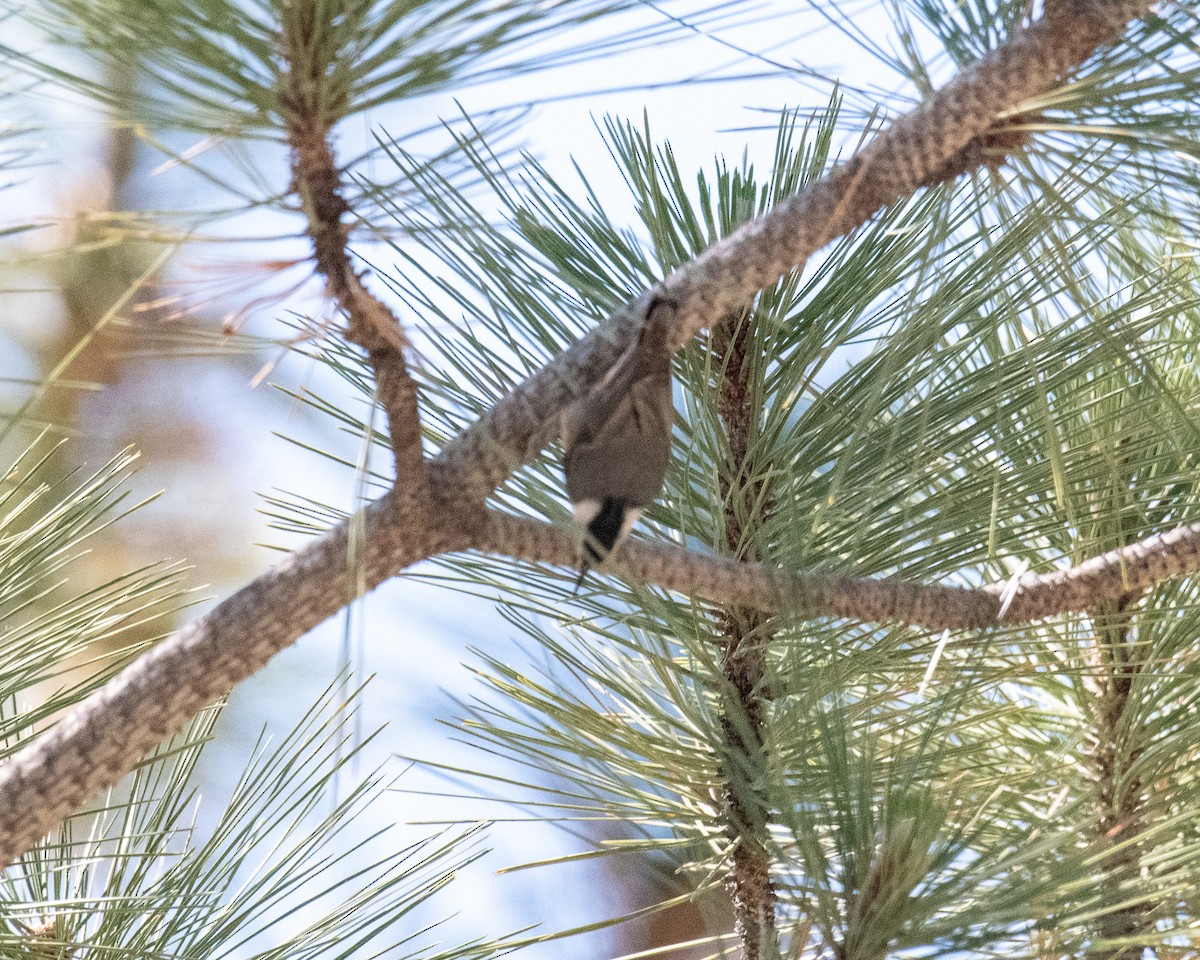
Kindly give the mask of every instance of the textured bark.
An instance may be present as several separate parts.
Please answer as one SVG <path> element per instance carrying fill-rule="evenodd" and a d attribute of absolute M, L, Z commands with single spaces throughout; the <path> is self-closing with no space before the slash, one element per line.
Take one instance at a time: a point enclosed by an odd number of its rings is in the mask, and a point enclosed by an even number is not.
<path fill-rule="evenodd" d="M 330 47 L 326 37 L 330 30 L 327 19 L 334 11 L 323 4 L 302 0 L 296 3 L 280 38 L 281 56 L 289 68 L 280 95 L 288 142 L 291 150 L 292 191 L 303 204 L 317 272 L 324 278 L 330 296 L 346 317 L 346 338 L 364 348 L 375 376 L 378 398 L 387 418 L 395 462 L 398 503 L 417 517 L 424 512 L 426 489 L 417 388 L 405 362 L 406 341 L 401 324 L 391 310 L 365 288 L 348 252 L 350 229 L 344 219 L 352 212 L 344 197 L 343 175 L 335 160 L 332 141 L 332 118 L 340 115 L 343 103 L 324 103 L 323 76 L 344 52 Z"/>
<path fill-rule="evenodd" d="M 676 344 L 727 315 L 824 246 L 944 171 L 962 168 L 962 150 L 990 130 L 1003 112 L 1046 88 L 1150 7 L 1148 0 L 1060 0 L 1048 4 L 1046 15 L 969 68 L 917 109 L 897 121 L 843 167 L 710 248 L 589 334 L 504 398 L 426 464 L 427 488 L 422 480 L 416 392 L 403 367 L 403 335 L 389 311 L 365 289 L 345 260 L 345 206 L 337 186 L 338 173 L 326 135 L 317 44 L 320 25 L 314 18 L 281 39 L 281 52 L 302 64 L 281 92 L 288 117 L 296 187 L 306 205 L 315 261 L 348 318 L 348 334 L 363 345 L 380 375 L 379 394 L 389 415 L 397 463 L 397 488 L 364 510 L 360 581 L 368 590 L 425 556 L 473 547 L 527 559 L 554 560 L 569 540 L 544 525 L 485 512 L 485 498 L 519 465 L 536 455 L 552 435 L 564 406 L 595 384 L 631 340 L 652 294 L 669 296 L 680 305 Z M 98 791 L 114 784 L 156 743 L 265 663 L 270 657 L 352 600 L 346 524 L 341 524 L 147 653 L 0 768 L 0 865 L 8 863 Z M 1085 607 L 1200 566 L 1200 527 L 1193 525 L 1059 574 L 976 590 L 786 574 L 753 564 L 633 544 L 619 551 L 621 570 L 661 574 L 644 579 L 740 606 L 964 628 L 1019 622 Z M 414 493 L 428 497 L 427 510 L 412 510 Z"/>
<path fill-rule="evenodd" d="M 1119 36 L 1128 20 L 1146 13 L 1149 0 L 1060 0 L 1041 21 L 1019 30 L 1004 44 L 969 67 L 915 110 L 901 117 L 840 168 L 718 242 L 668 276 L 657 292 L 650 291 L 615 314 L 500 401 L 444 449 L 438 458 L 456 465 L 470 478 L 469 490 L 485 495 L 540 449 L 561 410 L 600 378 L 632 340 L 653 294 L 669 297 L 679 305 L 677 344 L 749 303 L 758 292 L 800 266 L 827 243 L 858 228 L 882 208 L 911 194 L 954 161 L 973 140 L 989 133 L 1004 111 L 1043 91 L 1101 45 Z"/>
<path fill-rule="evenodd" d="M 735 931 L 745 960 L 770 960 L 780 955 L 775 912 L 776 898 L 771 882 L 768 826 L 771 811 L 759 788 L 766 759 L 764 728 L 767 705 L 765 682 L 766 651 L 771 638 L 764 613 L 749 607 L 727 604 L 716 616 L 722 648 L 720 662 L 725 683 L 721 744 L 722 812 L 731 853 L 726 885 L 734 907 Z M 718 495 L 723 506 L 724 547 L 730 557 L 762 561 L 757 546 L 758 531 L 773 507 L 763 479 L 766 470 L 750 456 L 751 444 L 760 412 L 751 385 L 753 311 L 740 311 L 713 327 L 711 361 L 717 377 L 718 410 L 727 445 L 725 462 L 718 467 Z"/>
<path fill-rule="evenodd" d="M 763 612 L 784 611 L 808 617 L 833 616 L 869 623 L 902 622 L 932 630 L 969 630 L 1021 625 L 1059 615 L 1085 611 L 1168 579 L 1200 571 L 1200 526 L 1199 522 L 1116 549 L 1068 569 L 992 583 L 977 588 L 921 584 L 890 578 L 861 578 L 788 571 L 731 557 L 706 555 L 671 545 L 630 540 L 617 547 L 605 569 L 635 582 L 651 583 L 714 603 L 749 607 Z M 525 561 L 572 567 L 575 553 L 568 533 L 544 522 L 491 510 L 473 546 L 482 551 Z"/>
<path fill-rule="evenodd" d="M 1130 737 L 1132 687 L 1145 662 L 1137 646 L 1134 619 L 1139 593 L 1128 593 L 1114 601 L 1101 605 L 1097 611 L 1097 636 L 1089 657 L 1092 672 L 1087 679 L 1093 696 L 1093 744 L 1089 759 L 1096 792 L 1094 830 L 1097 847 L 1108 852 L 1099 865 L 1104 911 L 1095 919 L 1097 938 L 1113 943 L 1093 950 L 1088 955 L 1097 960 L 1142 960 L 1155 928 L 1152 903 L 1130 898 L 1130 888 L 1138 882 L 1143 852 L 1142 836 L 1146 827 L 1146 789 L 1138 776 L 1132 773 L 1142 753 Z"/>

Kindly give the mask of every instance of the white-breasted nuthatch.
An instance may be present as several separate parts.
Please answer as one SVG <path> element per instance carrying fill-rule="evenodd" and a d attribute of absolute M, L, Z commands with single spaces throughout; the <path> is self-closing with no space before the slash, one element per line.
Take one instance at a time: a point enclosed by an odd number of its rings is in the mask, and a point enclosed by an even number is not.
<path fill-rule="evenodd" d="M 650 304 L 637 339 L 613 365 L 601 382 L 563 411 L 561 426 L 567 494 L 572 504 L 576 522 L 582 529 L 581 567 L 577 590 L 589 569 L 602 563 L 610 551 L 626 536 L 645 508 L 660 494 L 670 457 L 674 410 L 672 392 L 670 339 L 677 305 L 672 301 L 656 297 Z"/>

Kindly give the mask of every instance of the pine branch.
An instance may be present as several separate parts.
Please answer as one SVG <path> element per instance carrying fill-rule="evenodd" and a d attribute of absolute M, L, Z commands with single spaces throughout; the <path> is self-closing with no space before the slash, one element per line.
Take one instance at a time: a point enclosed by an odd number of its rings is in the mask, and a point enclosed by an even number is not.
<path fill-rule="evenodd" d="M 1137 0 L 1065 1 L 1053 4 L 1043 19 L 1015 33 L 1009 41 L 968 68 L 918 108 L 900 118 L 842 167 L 717 243 L 666 277 L 657 293 L 648 292 L 619 311 L 494 406 L 441 452 L 438 460 L 452 464 L 467 483 L 462 493 L 473 498 L 490 493 L 520 464 L 531 458 L 548 426 L 570 402 L 598 380 L 630 343 L 654 294 L 679 303 L 677 344 L 714 324 L 791 271 L 832 240 L 861 226 L 883 207 L 928 184 L 937 171 L 951 169 L 971 142 L 990 131 L 999 114 L 1050 85 L 1101 45 L 1117 37 L 1128 20 L 1145 12 L 1150 4 Z"/>
<path fill-rule="evenodd" d="M 338 89 L 333 103 L 326 102 L 328 85 L 321 81 L 350 53 L 337 47 L 332 21 L 335 9 L 310 0 L 294 3 L 285 17 L 279 44 L 285 68 L 280 96 L 291 154 L 292 189 L 302 202 L 317 270 L 325 279 L 328 291 L 346 317 L 346 337 L 365 350 L 375 376 L 379 400 L 387 417 L 396 470 L 395 489 L 402 492 L 400 507 L 421 513 L 425 503 L 425 476 L 417 388 L 405 361 L 406 340 L 400 323 L 390 309 L 366 289 L 351 262 L 347 247 L 351 228 L 343 219 L 352 212 L 344 196 L 344 186 L 331 143 L 333 124 L 345 111 L 345 91 Z"/>
<path fill-rule="evenodd" d="M 1101 944 L 1091 954 L 1098 960 L 1137 960 L 1150 945 L 1155 925 L 1152 903 L 1129 896 L 1129 884 L 1137 879 L 1143 862 L 1143 839 L 1147 826 L 1145 786 L 1135 771 L 1141 752 L 1124 730 L 1129 720 L 1132 687 L 1145 662 L 1134 640 L 1134 619 L 1142 591 L 1131 591 L 1099 607 L 1096 618 L 1098 634 L 1089 653 L 1097 672 L 1087 680 L 1095 692 L 1094 743 L 1089 759 L 1096 787 L 1094 842 L 1106 854 L 1099 865 L 1104 910 L 1097 916 L 1096 927 Z"/>
<path fill-rule="evenodd" d="M 87 798 L 116 781 L 151 747 L 200 709 L 264 665 L 271 656 L 352 600 L 345 522 L 162 643 L 0 768 L 0 864 L 9 862 Z M 1120 33 L 1127 21 L 1148 11 L 1147 0 L 1056 0 L 1043 19 L 1019 31 L 821 181 L 715 245 L 668 277 L 662 286 L 680 304 L 678 344 L 752 298 L 758 290 L 805 263 L 812 253 L 953 165 L 963 149 L 987 132 L 1003 111 L 1045 88 Z M 649 293 L 616 314 L 511 393 L 444 449 L 431 464 L 430 490 L 441 502 L 420 521 L 400 514 L 396 490 L 367 507 L 362 520 L 366 543 L 356 557 L 367 589 L 433 553 L 477 547 L 515 556 L 540 541 L 557 552 L 562 535 L 514 518 L 482 513 L 483 500 L 509 473 L 539 451 L 564 407 L 598 380 L 630 341 L 648 301 Z M 626 571 L 641 566 L 650 581 L 671 587 L 684 575 L 701 595 L 723 594 L 726 601 L 769 610 L 782 597 L 788 609 L 843 611 L 869 620 L 907 618 L 916 624 L 966 627 L 1027 620 L 1059 611 L 1055 603 L 1095 602 L 1095 588 L 1119 580 L 1126 552 L 1099 558 L 1071 571 L 1019 584 L 1009 599 L 1002 585 L 976 590 L 780 575 L 762 567 L 633 544 L 621 554 Z M 1200 567 L 1200 528 L 1188 528 L 1148 540 L 1128 552 L 1128 588 Z M 342 213 L 335 189 L 311 194 L 332 204 L 309 218 L 314 238 L 331 229 L 327 282 L 355 287 L 336 255 Z M 382 330 L 366 299 L 342 298 L 350 318 L 363 317 L 358 334 Z M 315 177 L 327 177 L 336 167 L 319 156 L 314 130 Z M 397 430 L 417 429 L 415 417 Z M 380 390 L 389 406 L 394 389 Z M 301 167 L 308 152 L 295 152 Z"/>
<path fill-rule="evenodd" d="M 768 828 L 770 813 L 761 794 L 762 773 L 766 764 L 765 730 L 767 699 L 765 690 L 766 652 L 772 639 L 761 610 L 728 604 L 718 611 L 717 621 L 722 643 L 720 665 L 725 682 L 721 722 L 722 816 L 731 845 L 729 871 L 726 884 L 734 907 L 735 929 L 745 960 L 769 960 L 779 956 L 775 892 L 770 879 L 771 861 Z M 717 376 L 718 413 L 727 440 L 726 460 L 718 468 L 718 492 L 724 509 L 725 545 L 729 555 L 741 559 L 762 559 L 752 543 L 773 505 L 764 501 L 764 469 L 751 455 L 752 432 L 761 414 L 751 389 L 751 351 L 756 348 L 752 336 L 756 319 L 753 310 L 740 310 L 720 322 L 713 330 L 711 357 Z"/>
<path fill-rule="evenodd" d="M 763 612 L 787 612 L 808 617 L 838 617 L 865 623 L 904 623 L 934 631 L 982 629 L 1027 624 L 1062 614 L 1091 610 L 1125 595 L 1200 569 L 1200 526 L 1199 522 L 1110 551 L 1068 569 L 1024 576 L 975 588 L 920 584 L 895 578 L 872 579 L 799 572 L 632 539 L 615 549 L 605 569 L 629 581 L 647 583 L 722 605 L 740 606 Z M 528 562 L 551 563 L 571 568 L 576 563 L 573 542 L 567 532 L 542 522 L 492 510 L 482 538 L 473 543 L 474 548 Z"/>

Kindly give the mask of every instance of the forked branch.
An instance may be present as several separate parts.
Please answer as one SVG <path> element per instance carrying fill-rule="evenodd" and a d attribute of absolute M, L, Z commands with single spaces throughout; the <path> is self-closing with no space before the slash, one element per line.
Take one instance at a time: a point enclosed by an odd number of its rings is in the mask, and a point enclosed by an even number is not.
<path fill-rule="evenodd" d="M 519 465 L 536 456 L 565 405 L 591 387 L 630 341 L 651 293 L 617 313 L 508 395 L 428 463 L 422 464 L 415 389 L 403 363 L 403 335 L 389 310 L 365 289 L 347 259 L 345 210 L 320 97 L 311 96 L 323 81 L 319 24 L 311 22 L 312 34 L 283 39 L 281 50 L 297 69 L 282 96 L 290 125 L 296 189 L 305 203 L 316 261 L 348 322 L 348 334 L 366 349 L 379 377 L 380 397 L 389 415 L 397 461 L 397 488 L 363 510 L 363 546 L 353 557 L 366 590 L 435 553 L 476 548 L 525 559 L 574 565 L 569 538 L 546 525 L 482 511 L 486 497 Z M 116 783 L 152 747 L 291 643 L 350 602 L 347 525 L 343 522 L 141 657 L 0 768 L 0 864 L 7 864 L 96 793 Z M 1150 0 L 1047 0 L 1047 12 L 881 134 L 844 166 L 716 245 L 665 279 L 666 294 L 680 304 L 679 344 L 806 261 L 827 242 L 861 225 L 878 210 L 937 178 L 962 171 L 972 143 L 985 135 L 1003 112 L 1045 89 L 1148 10 Z M 1019 622 L 1090 605 L 1118 580 L 1126 591 L 1200 567 L 1200 528 L 1188 527 L 1059 574 L 976 590 L 792 574 L 664 547 L 630 543 L 613 558 L 618 572 L 725 603 L 765 610 L 786 608 L 866 620 L 902 620 L 928 627 L 968 628 Z M 414 511 L 406 476 L 424 467 L 433 478 L 428 494 L 441 500 L 436 510 Z"/>

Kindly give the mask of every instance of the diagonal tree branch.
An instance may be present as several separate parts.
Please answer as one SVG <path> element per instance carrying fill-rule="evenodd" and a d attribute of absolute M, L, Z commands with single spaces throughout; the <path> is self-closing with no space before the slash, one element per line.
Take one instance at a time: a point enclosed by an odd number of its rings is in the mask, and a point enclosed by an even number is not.
<path fill-rule="evenodd" d="M 0 864 L 7 864 L 98 791 L 117 782 L 159 740 L 178 728 L 194 713 L 264 665 L 271 656 L 354 599 L 344 590 L 348 524 L 342 523 L 147 653 L 0 768 Z M 720 242 L 667 278 L 663 286 L 681 306 L 677 344 L 724 316 L 836 237 L 858 227 L 882 207 L 910 193 L 940 172 L 961 169 L 961 151 L 985 133 L 1002 112 L 1050 85 L 1149 8 L 1149 0 L 1054 0 L 1043 19 L 1014 33 L 1013 37 L 875 138 L 869 146 L 817 184 Z M 628 343 L 648 302 L 649 293 L 624 308 L 503 399 L 430 462 L 429 492 L 443 501 L 431 514 L 445 527 L 411 522 L 394 491 L 364 509 L 365 545 L 357 556 L 367 590 L 424 557 L 473 547 L 520 558 L 558 562 L 570 541 L 546 525 L 483 511 L 484 500 L 517 466 L 536 455 L 564 406 L 596 382 Z M 1127 589 L 1200 568 L 1200 528 L 1191 527 L 1145 541 L 1114 561 L 1108 554 L 1078 568 L 1018 585 L 1006 607 L 1004 584 L 973 590 L 788 574 L 664 547 L 629 544 L 614 566 L 648 581 L 761 610 L 784 608 L 880 621 L 902 619 L 921 626 L 966 628 L 1020 622 L 1083 606 L 1126 560 Z M 337 168 L 316 150 L 296 150 L 297 187 L 312 205 L 309 235 L 329 251 L 331 266 L 346 247 L 338 190 L 311 189 Z M 368 350 L 403 347 L 384 333 L 388 348 L 370 337 L 386 329 L 390 311 L 364 290 L 354 271 L 330 267 L 324 276 L 348 315 L 351 331 Z M 413 392 L 388 362 L 372 356 L 381 374 L 380 394 L 390 413 L 408 403 L 412 416 L 392 424 L 398 460 L 411 465 L 420 440 Z M 542 543 L 554 557 L 529 549 Z"/>
<path fill-rule="evenodd" d="M 834 239 L 858 228 L 884 207 L 930 183 L 935 173 L 958 173 L 964 148 L 988 133 L 1001 113 L 1047 88 L 1099 46 L 1118 37 L 1130 19 L 1144 13 L 1150 5 L 1146 0 L 1060 0 L 1038 21 L 968 68 L 914 111 L 899 118 L 853 158 L 810 187 L 716 243 L 667 277 L 659 294 L 678 302 L 676 342 L 680 344 L 751 300 L 762 289 L 805 264 L 810 256 Z M 599 379 L 625 348 L 638 328 L 653 294 L 649 293 L 621 309 L 495 405 L 442 451 L 438 460 L 454 464 L 469 482 L 469 495 L 488 495 L 519 465 L 537 453 L 545 429 L 571 401 Z"/>

